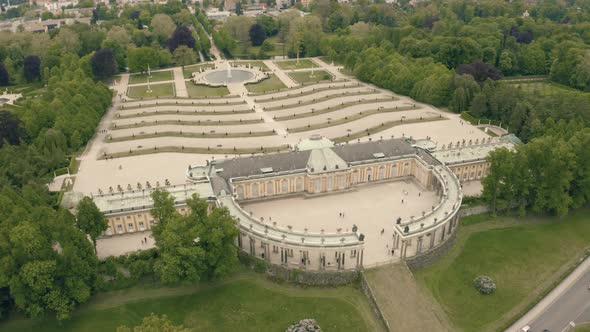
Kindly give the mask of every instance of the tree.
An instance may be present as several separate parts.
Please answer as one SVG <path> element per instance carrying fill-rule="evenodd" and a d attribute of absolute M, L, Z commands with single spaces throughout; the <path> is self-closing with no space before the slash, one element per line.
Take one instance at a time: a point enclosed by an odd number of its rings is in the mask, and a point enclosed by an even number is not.
<path fill-rule="evenodd" d="M 153 234 L 156 241 L 158 236 L 164 228 L 166 223 L 172 219 L 178 214 L 174 206 L 174 197 L 170 195 L 170 193 L 164 190 L 156 189 L 151 195 L 153 203 L 153 206 L 150 212 L 154 219 L 157 224 L 152 228 Z"/>
<path fill-rule="evenodd" d="M 97 51 L 93 54 L 91 61 L 92 68 L 96 79 L 100 80 L 107 79 L 111 77 L 115 74 L 117 70 L 117 66 L 114 54 L 112 49 L 108 48 L 102 48 Z"/>
<path fill-rule="evenodd" d="M 266 53 L 274 51 L 275 48 L 274 44 L 270 39 L 266 39 L 262 44 L 261 49 L 264 53 Z"/>
<path fill-rule="evenodd" d="M 40 69 L 41 61 L 39 57 L 34 55 L 28 55 L 24 60 L 23 65 L 24 75 L 27 82 L 31 82 L 40 78 Z"/>
<path fill-rule="evenodd" d="M 264 42 L 267 37 L 266 31 L 265 31 L 264 27 L 259 24 L 255 24 L 250 27 L 249 34 L 252 45 L 253 46 L 260 46 Z"/>
<path fill-rule="evenodd" d="M 147 71 L 148 65 L 152 68 L 156 68 L 160 66 L 159 55 L 157 51 L 150 47 L 130 47 L 128 50 L 128 64 L 132 72 L 143 72 Z"/>
<path fill-rule="evenodd" d="M 184 45 L 193 50 L 195 46 L 195 40 L 193 36 L 191 31 L 186 26 L 182 26 L 177 28 L 176 29 L 168 41 L 168 48 L 172 54 L 179 46 Z"/>
<path fill-rule="evenodd" d="M 24 133 L 21 126 L 22 122 L 16 115 L 11 112 L 3 110 L 0 110 L 0 148 L 5 141 L 12 145 L 19 144 L 22 137 Z"/>
<path fill-rule="evenodd" d="M 184 45 L 181 45 L 174 51 L 172 57 L 175 63 L 179 65 L 183 66 L 195 63 L 196 61 L 196 53 L 191 49 Z"/>
<path fill-rule="evenodd" d="M 5 86 L 9 85 L 10 79 L 8 72 L 4 64 L 0 62 L 0 86 Z"/>
<path fill-rule="evenodd" d="M 77 213 L 76 215 L 77 225 L 84 233 L 89 235 L 93 243 L 96 252 L 96 238 L 102 234 L 108 227 L 104 214 L 100 211 L 90 197 L 84 197 L 77 206 Z"/>
<path fill-rule="evenodd" d="M 78 54 L 81 48 L 81 44 L 79 36 L 77 33 L 67 28 L 61 28 L 56 38 L 56 45 L 60 45 L 61 49 L 64 54 Z"/>
<path fill-rule="evenodd" d="M 240 1 L 239 1 L 235 3 L 235 12 L 237 16 L 241 16 L 243 14 L 242 5 Z"/>
<path fill-rule="evenodd" d="M 164 14 L 157 14 L 152 17 L 151 23 L 151 28 L 154 36 L 156 37 L 160 44 L 162 44 L 169 39 L 172 34 L 175 30 L 176 27 L 172 19 L 168 15 Z"/>
<path fill-rule="evenodd" d="M 278 33 L 277 21 L 271 16 L 267 15 L 261 15 L 257 17 L 256 18 L 256 23 L 262 26 L 263 26 L 267 36 L 272 36 Z"/>
<path fill-rule="evenodd" d="M 182 332 L 190 332 L 191 330 L 183 327 L 182 325 L 174 325 L 166 315 L 158 316 L 151 312 L 150 316 L 144 317 L 141 325 L 133 327 L 133 329 L 126 326 L 120 326 L 117 328 L 117 332 Z"/>
<path fill-rule="evenodd" d="M 235 243 L 237 232 L 236 222 L 226 209 L 215 208 L 210 212 L 208 202 L 201 199 L 196 194 L 186 201 L 191 213 L 183 217 L 174 210 L 173 200 L 168 193 L 157 191 L 152 194 L 154 201 L 152 212 L 154 219 L 162 220 L 153 228 L 157 246 L 160 251 L 160 257 L 153 267 L 163 283 L 172 284 L 183 282 L 195 282 L 204 278 L 211 279 L 220 278 L 227 275 L 235 266 L 237 262 L 237 253 Z"/>
<path fill-rule="evenodd" d="M 474 78 L 477 83 L 482 83 L 488 79 L 497 80 L 503 77 L 498 69 L 484 62 L 480 61 L 478 61 L 468 64 L 464 64 L 460 65 L 457 69 L 457 73 L 460 75 L 470 75 Z"/>

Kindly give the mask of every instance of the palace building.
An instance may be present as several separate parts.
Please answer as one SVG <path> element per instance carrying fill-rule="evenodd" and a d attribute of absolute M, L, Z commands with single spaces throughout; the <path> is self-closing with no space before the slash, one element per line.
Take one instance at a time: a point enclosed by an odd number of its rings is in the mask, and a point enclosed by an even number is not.
<path fill-rule="evenodd" d="M 479 180 L 487 174 L 489 165 L 485 158 L 489 152 L 500 147 L 512 148 L 513 143 L 493 141 L 459 142 L 440 148 L 426 148 L 412 140 L 404 138 L 375 140 L 360 143 L 336 144 L 323 137 L 316 136 L 299 143 L 292 151 L 208 161 L 205 165 L 189 166 L 186 173 L 187 184 L 162 187 L 174 196 L 177 209 L 181 214 L 186 212 L 186 199 L 195 194 L 208 200 L 212 206 L 225 207 L 236 218 L 240 232 L 236 244 L 243 251 L 274 264 L 309 270 L 347 270 L 363 268 L 369 239 L 363 232 L 363 220 L 356 221 L 350 230 L 312 232 L 279 225 L 268 218 L 258 217 L 242 208 L 245 203 L 299 196 L 312 197 L 356 190 L 357 187 L 386 182 L 403 181 L 414 183 L 424 190 L 433 192 L 437 202 L 419 215 L 404 219 L 391 215 L 393 228 L 392 255 L 398 260 L 424 254 L 446 242 L 455 230 L 462 199 L 461 182 Z M 93 196 L 97 206 L 106 214 L 109 224 L 105 237 L 151 229 L 154 221 L 149 212 L 152 205 L 150 195 L 152 189 Z"/>

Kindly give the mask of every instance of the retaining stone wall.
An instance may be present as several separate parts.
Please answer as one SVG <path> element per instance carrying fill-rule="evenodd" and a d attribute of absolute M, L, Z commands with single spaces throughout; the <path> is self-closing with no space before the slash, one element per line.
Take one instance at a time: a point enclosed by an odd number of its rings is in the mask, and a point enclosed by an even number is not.
<path fill-rule="evenodd" d="M 422 253 L 421 255 L 406 259 L 405 261 L 408 267 L 413 271 L 427 266 L 433 263 L 439 259 L 447 253 L 451 248 L 455 242 L 457 230 L 455 229 L 449 238 L 441 245 L 429 251 Z"/>
<path fill-rule="evenodd" d="M 380 320 L 383 325 L 387 331 L 392 331 L 387 321 L 384 317 L 378 305 L 375 297 L 364 275 L 365 274 L 361 274 L 361 288 L 368 300 L 369 304 L 371 308 Z"/>
<path fill-rule="evenodd" d="M 280 265 L 269 264 L 266 273 L 269 278 L 276 281 L 281 281 L 310 286 L 335 286 L 353 283 L 360 278 L 360 272 L 355 270 L 351 271 L 308 271 L 297 269 L 289 269 Z"/>

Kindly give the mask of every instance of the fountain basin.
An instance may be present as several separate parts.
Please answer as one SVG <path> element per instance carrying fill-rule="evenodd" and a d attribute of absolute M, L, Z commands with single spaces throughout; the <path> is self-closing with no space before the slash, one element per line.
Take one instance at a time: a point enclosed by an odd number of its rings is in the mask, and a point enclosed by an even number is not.
<path fill-rule="evenodd" d="M 233 69 L 229 72 L 225 70 L 218 70 L 207 73 L 204 77 L 205 80 L 213 84 L 223 84 L 240 83 L 248 81 L 254 77 L 255 73 L 250 71 L 239 69 Z"/>

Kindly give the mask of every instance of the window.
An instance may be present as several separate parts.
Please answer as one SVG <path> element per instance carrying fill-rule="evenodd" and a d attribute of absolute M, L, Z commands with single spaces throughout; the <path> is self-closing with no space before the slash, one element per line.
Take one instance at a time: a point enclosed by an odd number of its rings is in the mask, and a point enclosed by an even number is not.
<path fill-rule="evenodd" d="M 272 182 L 267 182 L 266 191 L 266 195 L 274 195 L 274 183 Z"/>
<path fill-rule="evenodd" d="M 131 216 L 127 215 L 129 216 L 126 216 L 127 219 L 131 219 Z"/>
<path fill-rule="evenodd" d="M 252 197 L 258 197 L 259 195 L 259 188 L 257 183 L 253 183 L 255 184 L 252 184 Z"/>
<path fill-rule="evenodd" d="M 281 192 L 284 193 L 288 193 L 289 189 L 288 191 L 288 180 L 284 179 L 283 179 L 281 183 Z"/>
<path fill-rule="evenodd" d="M 289 257 L 293 257 L 293 249 L 287 249 L 287 253 Z"/>
<path fill-rule="evenodd" d="M 357 250 L 351 250 L 350 256 L 351 258 L 355 258 L 357 253 Z"/>
<path fill-rule="evenodd" d="M 303 179 L 301 178 L 297 178 L 296 185 L 296 190 L 299 191 L 303 191 Z"/>
<path fill-rule="evenodd" d="M 273 245 L 273 253 L 278 253 L 279 251 L 279 250 L 278 246 Z"/>
<path fill-rule="evenodd" d="M 260 247 L 263 248 L 264 248 L 266 244 L 264 242 L 260 242 Z"/>
<path fill-rule="evenodd" d="M 117 232 L 119 233 L 123 231 L 123 228 L 121 224 L 118 224 L 117 227 Z"/>
<path fill-rule="evenodd" d="M 346 185 L 345 184 L 345 176 L 340 176 L 339 179 L 339 189 L 344 189 Z"/>
<path fill-rule="evenodd" d="M 244 190 L 243 185 L 242 187 L 241 185 L 237 187 L 237 195 L 239 199 L 245 198 L 244 197 Z"/>

